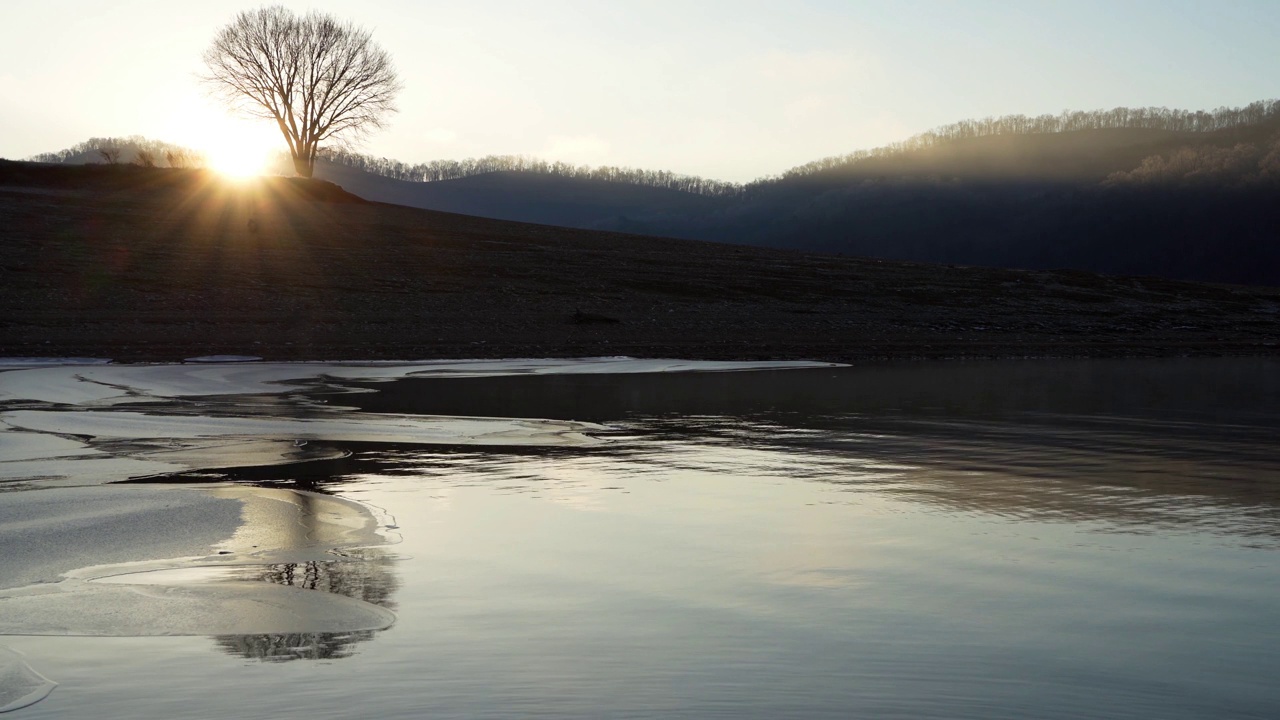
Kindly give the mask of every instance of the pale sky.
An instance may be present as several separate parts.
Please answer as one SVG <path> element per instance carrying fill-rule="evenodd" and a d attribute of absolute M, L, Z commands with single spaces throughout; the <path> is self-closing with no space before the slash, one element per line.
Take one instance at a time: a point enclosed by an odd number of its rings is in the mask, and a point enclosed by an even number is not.
<path fill-rule="evenodd" d="M 449 0 L 288 0 L 280 3 L 299 11 L 315 8 L 364 26 L 395 59 L 405 86 L 389 128 L 367 140 L 361 151 L 411 162 L 499 154 L 525 154 L 578 163 L 628 165 L 744 182 L 828 155 L 886 144 L 955 120 L 992 115 L 1151 105 L 1205 110 L 1280 96 L 1280 0 L 843 1 L 663 0 Z M 226 119 L 197 83 L 202 54 L 217 30 L 254 2 L 147 0 L 0 0 L 0 157 L 15 159 L 67 147 L 91 137 L 136 135 L 199 147 L 212 136 L 276 144 L 270 124 L 250 129 Z"/>

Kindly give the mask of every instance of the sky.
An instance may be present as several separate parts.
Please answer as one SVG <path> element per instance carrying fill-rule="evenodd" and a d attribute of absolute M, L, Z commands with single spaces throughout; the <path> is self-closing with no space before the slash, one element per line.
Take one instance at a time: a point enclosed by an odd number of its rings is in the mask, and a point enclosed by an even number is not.
<path fill-rule="evenodd" d="M 280 3 L 299 12 L 316 9 L 364 26 L 393 57 L 405 85 L 388 128 L 367 139 L 357 150 L 410 163 L 498 154 L 522 154 L 577 163 L 662 169 L 731 181 L 749 181 L 822 157 L 879 146 L 961 119 L 1130 106 L 1211 109 L 1280 96 L 1280 3 L 1275 0 L 1062 0 L 1054 3 L 1029 0 L 788 0 L 608 0 L 447 0 L 285 0 Z M 232 119 L 200 86 L 201 56 L 218 29 L 255 3 L 222 1 L 82 0 L 3 1 L 0 5 L 0 157 L 14 159 L 65 148 L 92 137 L 137 135 L 197 147 L 220 142 L 285 149 L 273 126 Z"/>

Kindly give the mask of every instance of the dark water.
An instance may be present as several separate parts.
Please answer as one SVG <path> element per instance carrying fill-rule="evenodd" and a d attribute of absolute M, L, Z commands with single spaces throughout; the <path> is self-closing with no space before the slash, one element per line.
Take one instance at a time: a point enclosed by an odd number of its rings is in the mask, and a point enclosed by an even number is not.
<path fill-rule="evenodd" d="M 259 580 L 354 596 L 395 610 L 397 623 L 383 631 L 202 638 L 7 638 L 62 686 L 16 717 L 949 718 L 1280 718 L 1280 364 L 1267 359 L 953 364 L 747 373 L 402 380 L 342 400 L 372 411 L 559 418 L 605 423 L 602 447 L 493 450 L 354 445 L 349 459 L 231 474 L 239 482 L 312 488 L 361 501 L 393 517 L 403 542 L 367 551 L 362 561 L 267 567 Z"/>

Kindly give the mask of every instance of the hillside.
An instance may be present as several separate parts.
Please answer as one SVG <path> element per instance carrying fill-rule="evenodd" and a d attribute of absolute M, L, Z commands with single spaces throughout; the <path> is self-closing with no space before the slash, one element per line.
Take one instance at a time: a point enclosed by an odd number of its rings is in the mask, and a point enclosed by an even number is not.
<path fill-rule="evenodd" d="M 591 229 L 926 262 L 1034 269 L 1060 268 L 1220 282 L 1280 285 L 1280 244 L 1269 241 L 1280 234 L 1280 116 L 1264 113 L 1257 120 L 1201 131 L 1160 127 L 1093 127 L 1077 130 L 943 137 L 898 148 L 823 161 L 751 184 L 737 195 L 710 197 L 657 188 L 526 172 L 497 172 L 431 183 L 392 181 L 344 166 L 326 165 L 319 174 L 367 198 L 472 215 Z"/>
<path fill-rule="evenodd" d="M 281 359 L 633 356 L 703 358 L 811 358 L 835 360 L 910 358 L 1259 354 L 1280 353 L 1280 290 L 1221 286 L 1071 272 L 1031 272 L 915 264 L 528 225 L 360 201 L 327 183 L 269 178 L 237 184 L 197 171 L 0 163 L 0 356 L 96 356 L 127 360 L 171 360 L 206 354 L 245 354 Z"/>
<path fill-rule="evenodd" d="M 939 145 L 756 184 L 725 211 L 632 229 L 658 234 L 894 259 L 1036 269 L 1063 268 L 1208 281 L 1280 285 L 1280 227 L 1280 124 L 1273 120 L 1259 125 L 1204 133 L 1183 133 L 1157 130 L 1103 129 L 1051 134 L 980 137 L 943 142 Z"/>
<path fill-rule="evenodd" d="M 1280 286 L 1280 133 L 1280 102 L 1265 101 L 1211 112 L 1141 108 L 962 121 L 891 146 L 818 160 L 743 186 L 657 171 L 578 167 L 516 155 L 413 164 L 334 151 L 317 168 L 317 175 L 369 200 L 482 217 L 578 228 L 922 262 L 1030 269 L 1063 269 L 1217 282 Z M 63 163 L 93 160 L 93 141 L 39 158 Z M 136 149 L 168 147 L 138 138 L 106 139 L 129 154 Z"/>
<path fill-rule="evenodd" d="M 662 188 L 518 171 L 494 172 L 455 179 L 430 182 L 409 182 L 376 175 L 349 166 L 321 160 L 317 165 L 315 177 L 332 182 L 359 196 L 404 206 L 491 218 L 588 229 L 607 227 L 617 230 L 709 214 L 725 204 L 722 199 Z"/>
<path fill-rule="evenodd" d="M 756 194 L 783 185 L 822 185 L 887 177 L 917 179 L 949 178 L 976 180 L 1101 181 L 1114 171 L 1136 166 L 1144 158 L 1173 143 L 1192 142 L 1202 136 L 1195 133 L 1142 128 L 1109 128 L 1048 133 L 993 135 L 945 140 L 922 148 L 860 159 L 809 173 L 758 182 L 750 190 Z"/>

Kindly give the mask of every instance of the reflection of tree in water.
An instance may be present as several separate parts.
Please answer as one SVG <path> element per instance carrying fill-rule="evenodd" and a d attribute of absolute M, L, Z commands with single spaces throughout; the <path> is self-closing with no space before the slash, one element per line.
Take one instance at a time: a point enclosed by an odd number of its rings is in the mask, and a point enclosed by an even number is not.
<path fill-rule="evenodd" d="M 314 591 L 335 593 L 393 610 L 396 606 L 390 598 L 399 587 L 392 565 L 394 560 L 380 549 L 367 548 L 343 551 L 348 559 L 335 561 L 273 564 L 262 568 L 247 568 L 243 579 L 267 582 Z M 345 658 L 354 654 L 354 644 L 372 639 L 378 631 L 360 631 L 239 635 L 224 635 L 214 637 L 215 645 L 228 654 L 266 661 L 281 662 L 300 659 L 325 660 Z"/>
<path fill-rule="evenodd" d="M 226 653 L 252 659 L 274 662 L 284 662 L 301 659 L 316 660 L 328 660 L 344 658 L 354 654 L 354 643 L 372 639 L 376 631 L 357 631 L 344 633 L 301 633 L 215 636 L 216 645 Z"/>

